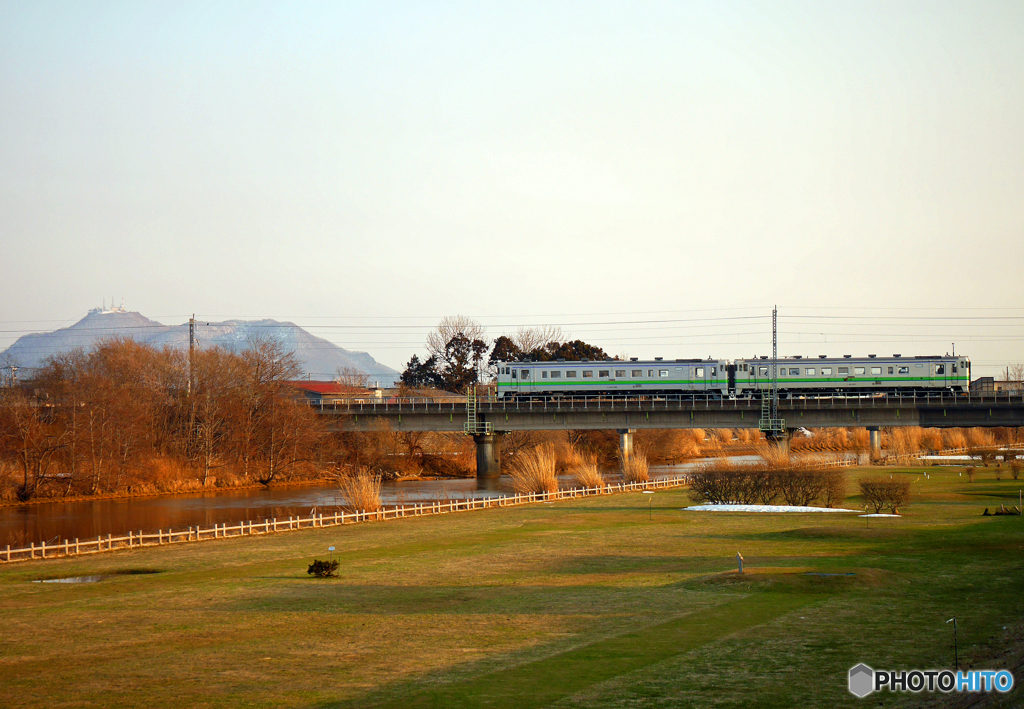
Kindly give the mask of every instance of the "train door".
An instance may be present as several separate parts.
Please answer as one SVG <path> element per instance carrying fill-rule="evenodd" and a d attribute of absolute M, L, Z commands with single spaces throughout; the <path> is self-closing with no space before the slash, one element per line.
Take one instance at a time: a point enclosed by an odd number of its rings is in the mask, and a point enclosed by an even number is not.
<path fill-rule="evenodd" d="M 934 367 L 933 375 L 936 386 L 940 386 L 943 388 L 949 388 L 951 385 L 951 365 L 947 362 L 938 362 L 933 365 Z"/>
<path fill-rule="evenodd" d="M 726 366 L 728 377 L 728 390 L 729 394 L 736 394 L 736 380 L 737 364 L 730 364 Z"/>

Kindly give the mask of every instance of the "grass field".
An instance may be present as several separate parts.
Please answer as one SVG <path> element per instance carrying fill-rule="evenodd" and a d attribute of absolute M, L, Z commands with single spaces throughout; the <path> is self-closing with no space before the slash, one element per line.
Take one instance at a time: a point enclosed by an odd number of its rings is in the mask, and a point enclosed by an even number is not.
<path fill-rule="evenodd" d="M 1024 524 L 1021 517 L 981 517 L 982 509 L 1015 504 L 1024 481 L 996 480 L 983 468 L 974 484 L 952 471 L 929 468 L 930 480 L 914 470 L 912 503 L 901 519 L 864 519 L 852 514 L 754 514 L 681 512 L 690 501 L 684 489 L 649 496 L 637 493 L 501 509 L 0 566 L 0 705 L 63 707 L 519 707 L 974 706 L 962 697 L 882 693 L 859 701 L 846 691 L 847 669 L 861 661 L 878 669 L 941 668 L 953 664 L 951 616 L 958 616 L 960 664 L 982 669 L 1012 669 L 1018 684 L 1002 705 L 1024 704 Z M 341 561 L 341 578 L 316 580 L 305 573 L 314 557 L 325 558 L 330 544 Z M 119 573 L 95 584 L 31 584 L 38 578 Z M 743 553 L 747 574 L 735 574 L 735 552 Z M 851 469 L 852 481 L 874 471 Z"/>

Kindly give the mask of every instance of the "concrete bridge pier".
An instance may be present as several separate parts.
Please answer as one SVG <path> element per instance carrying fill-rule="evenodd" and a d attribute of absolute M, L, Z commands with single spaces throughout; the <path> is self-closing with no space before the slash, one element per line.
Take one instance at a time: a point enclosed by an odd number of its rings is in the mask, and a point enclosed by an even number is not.
<path fill-rule="evenodd" d="M 869 436 L 870 457 L 872 462 L 881 459 L 881 445 L 880 428 L 877 426 L 869 426 L 867 429 Z"/>
<path fill-rule="evenodd" d="M 501 472 L 501 453 L 502 433 L 496 432 L 487 434 L 477 434 L 473 436 L 476 447 L 476 467 L 477 489 L 492 491 L 498 489 Z"/>
<path fill-rule="evenodd" d="M 617 429 L 619 436 L 619 453 L 623 460 L 630 458 L 633 454 L 633 436 L 635 432 L 635 429 Z"/>

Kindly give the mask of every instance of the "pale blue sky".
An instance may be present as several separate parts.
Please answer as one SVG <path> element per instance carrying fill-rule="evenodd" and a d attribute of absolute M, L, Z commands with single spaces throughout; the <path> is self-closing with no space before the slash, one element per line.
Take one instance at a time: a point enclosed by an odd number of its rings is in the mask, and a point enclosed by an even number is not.
<path fill-rule="evenodd" d="M 312 326 L 314 332 L 398 368 L 421 346 L 424 328 L 448 313 L 475 315 L 497 333 L 549 321 L 612 352 L 639 356 L 747 356 L 767 352 L 768 320 L 702 324 L 638 322 L 768 314 L 776 302 L 784 315 L 819 313 L 836 318 L 818 323 L 783 320 L 780 354 L 943 353 L 953 341 L 976 361 L 976 371 L 1024 359 L 1024 2 L 359 3 L 5 2 L 0 4 L 0 234 L 4 245 L 0 347 L 26 329 L 41 330 L 76 321 L 105 297 L 170 324 L 187 318 L 274 317 Z M 967 320 L 926 320 L 974 313 L 1000 317 L 984 327 Z M 845 317 L 907 314 L 906 321 L 849 320 Z"/>

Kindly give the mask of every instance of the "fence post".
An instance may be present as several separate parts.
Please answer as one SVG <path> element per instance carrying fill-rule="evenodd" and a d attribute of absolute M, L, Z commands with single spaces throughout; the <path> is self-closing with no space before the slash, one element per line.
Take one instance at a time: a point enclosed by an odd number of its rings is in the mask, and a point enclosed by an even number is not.
<path fill-rule="evenodd" d="M 107 542 L 108 551 L 112 550 L 112 534 L 108 533 L 108 537 Z"/>

